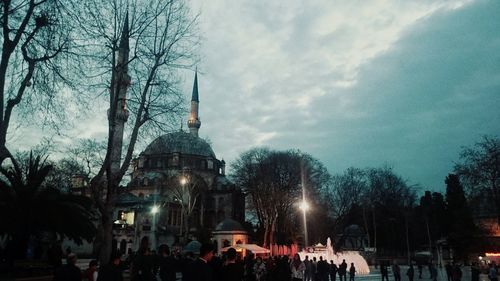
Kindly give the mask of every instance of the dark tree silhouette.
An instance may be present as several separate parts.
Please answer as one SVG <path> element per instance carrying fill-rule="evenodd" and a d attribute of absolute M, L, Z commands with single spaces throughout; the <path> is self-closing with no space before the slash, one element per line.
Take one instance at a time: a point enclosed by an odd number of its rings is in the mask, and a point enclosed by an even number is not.
<path fill-rule="evenodd" d="M 329 182 L 330 176 L 324 166 L 318 161 L 309 155 L 295 150 L 277 151 L 261 148 L 257 148 L 244 153 L 234 162 L 232 178 L 236 184 L 242 188 L 247 194 L 248 207 L 258 220 L 260 227 L 264 230 L 263 245 L 267 246 L 275 243 L 277 233 L 288 233 L 287 237 L 294 237 L 300 230 L 302 223 L 298 204 L 302 199 L 302 186 L 306 191 L 307 200 L 312 201 L 317 191 L 324 188 Z M 312 209 L 320 206 L 314 205 Z M 324 213 L 325 210 L 318 210 Z"/>
<path fill-rule="evenodd" d="M 473 146 L 464 148 L 460 155 L 460 160 L 455 167 L 455 173 L 459 175 L 470 196 L 483 198 L 485 202 L 493 207 L 495 211 L 498 223 L 500 223 L 500 139 L 497 137 L 491 137 L 485 136 L 482 141 L 477 143 Z"/>
<path fill-rule="evenodd" d="M 40 156 L 34 157 L 30 155 L 26 168 L 22 170 L 15 167 L 0 168 L 0 212 L 0 235 L 6 235 L 10 245 L 12 257 L 24 257 L 29 239 L 47 233 L 57 234 L 61 238 L 66 237 L 73 240 L 77 243 L 82 243 L 83 239 L 91 241 L 95 235 L 96 229 L 92 221 L 94 215 L 92 211 L 92 203 L 89 198 L 61 192 L 57 186 L 44 186 L 44 182 L 53 167 L 41 160 Z"/>
<path fill-rule="evenodd" d="M 455 257 L 465 261 L 474 245 L 474 236 L 478 231 L 472 218 L 472 214 L 467 202 L 463 188 L 460 182 L 459 177 L 455 174 L 449 174 L 446 178 L 445 182 L 446 184 L 446 193 L 447 215 L 449 223 L 449 227 L 448 242 L 455 252 Z"/>

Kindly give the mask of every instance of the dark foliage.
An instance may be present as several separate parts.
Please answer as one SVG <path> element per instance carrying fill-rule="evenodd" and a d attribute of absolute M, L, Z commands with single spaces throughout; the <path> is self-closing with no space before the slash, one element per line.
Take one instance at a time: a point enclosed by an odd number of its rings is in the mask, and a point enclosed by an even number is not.
<path fill-rule="evenodd" d="M 29 162 L 25 170 L 13 167 L 0 168 L 0 209 L 0 235 L 8 235 L 10 243 L 12 243 L 18 256 L 22 256 L 30 238 L 39 237 L 44 233 L 51 233 L 74 240 L 77 243 L 82 243 L 83 239 L 91 241 L 95 234 L 96 229 L 92 221 L 93 216 L 91 200 L 86 197 L 63 193 L 55 186 L 44 186 L 43 184 L 53 167 L 44 163 L 40 158 L 30 155 Z"/>

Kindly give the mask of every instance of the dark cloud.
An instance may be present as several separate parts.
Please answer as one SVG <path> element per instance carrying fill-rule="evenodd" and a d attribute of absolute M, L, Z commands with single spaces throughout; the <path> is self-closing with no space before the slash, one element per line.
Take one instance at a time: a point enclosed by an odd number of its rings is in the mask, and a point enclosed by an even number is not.
<path fill-rule="evenodd" d="M 422 21 L 406 31 L 404 36 L 385 53 L 362 68 L 356 86 L 346 90 L 342 94 L 351 96 L 352 105 L 346 110 L 359 117 L 352 119 L 334 114 L 323 114 L 336 100 L 329 96 L 316 102 L 319 109 L 316 118 L 324 117 L 331 126 L 327 134 L 319 135 L 311 142 L 324 142 L 325 146 L 312 149 L 333 169 L 343 169 L 351 165 L 360 167 L 387 164 L 391 165 L 412 182 L 422 184 L 425 188 L 442 189 L 445 176 L 453 170 L 453 162 L 457 160 L 461 146 L 473 144 L 484 134 L 498 134 L 500 127 L 500 55 L 500 21 L 495 20 L 500 7 L 499 2 L 480 2 L 463 9 L 438 13 Z M 313 137 L 315 129 L 309 128 L 309 132 Z"/>

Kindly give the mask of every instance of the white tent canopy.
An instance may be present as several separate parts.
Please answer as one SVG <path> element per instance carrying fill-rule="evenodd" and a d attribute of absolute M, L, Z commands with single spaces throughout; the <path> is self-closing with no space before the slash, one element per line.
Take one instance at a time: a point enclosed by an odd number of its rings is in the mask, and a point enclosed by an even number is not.
<path fill-rule="evenodd" d="M 259 246 L 255 244 L 239 244 L 232 246 L 223 248 L 222 247 L 221 252 L 225 252 L 230 248 L 235 248 L 238 252 L 238 249 L 243 250 L 243 249 L 249 251 L 250 251 L 255 254 L 269 254 L 270 252 L 270 250 Z"/>

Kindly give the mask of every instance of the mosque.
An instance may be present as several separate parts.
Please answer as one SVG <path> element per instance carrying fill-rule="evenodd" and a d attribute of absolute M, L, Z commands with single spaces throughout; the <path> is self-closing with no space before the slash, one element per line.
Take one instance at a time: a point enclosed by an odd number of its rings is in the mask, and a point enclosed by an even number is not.
<path fill-rule="evenodd" d="M 116 220 L 114 226 L 114 248 L 124 252 L 130 249 L 136 249 L 141 238 L 148 235 L 153 248 L 165 243 L 169 245 L 182 244 L 194 239 L 211 238 L 212 232 L 222 230 L 244 232 L 241 226 L 245 218 L 245 198 L 243 192 L 226 178 L 224 160 L 218 160 L 209 142 L 199 137 L 198 132 L 201 126 L 199 115 L 199 98 L 197 73 L 195 75 L 191 103 L 191 110 L 188 121 L 188 132 L 182 130 L 160 136 L 151 142 L 133 163 L 131 180 L 126 189 L 127 191 L 119 196 L 116 203 Z"/>
<path fill-rule="evenodd" d="M 123 188 L 115 202 L 113 233 L 113 249 L 126 253 L 137 249 L 142 238 L 148 237 L 153 250 L 162 244 L 181 246 L 192 240 L 214 240 L 218 249 L 231 245 L 247 243 L 247 235 L 241 224 L 245 219 L 245 197 L 243 192 L 226 178 L 225 170 L 226 166 L 225 161 L 217 158 L 210 144 L 198 135 L 201 124 L 199 116 L 199 103 L 198 76 L 196 71 L 192 93 L 191 108 L 187 124 L 189 131 L 180 130 L 157 137 L 131 163 L 130 182 Z M 124 127 L 130 115 L 126 106 L 128 86 L 132 78 L 128 75 L 129 37 L 128 16 L 124 24 L 117 57 L 117 67 L 114 76 L 119 86 L 110 93 L 116 96 L 121 106 L 114 117 L 115 131 L 112 142 L 114 143 L 111 158 L 111 172 L 115 173 L 120 170 Z M 76 177 L 71 191 L 78 194 L 85 194 L 86 187 L 82 178 Z M 83 252 L 90 252 L 91 245 L 80 247 Z M 70 241 L 66 241 L 67 246 L 78 247 Z"/>

